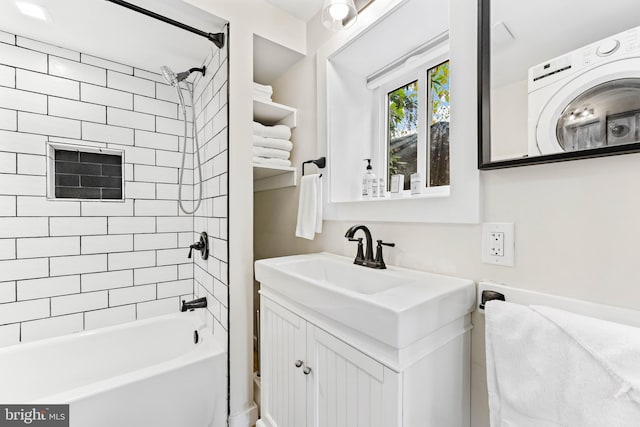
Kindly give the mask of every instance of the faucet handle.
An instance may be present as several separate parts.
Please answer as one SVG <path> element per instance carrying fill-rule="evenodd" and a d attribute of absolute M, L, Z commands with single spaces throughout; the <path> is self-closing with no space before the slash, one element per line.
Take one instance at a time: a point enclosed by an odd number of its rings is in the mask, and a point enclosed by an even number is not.
<path fill-rule="evenodd" d="M 348 238 L 349 241 L 358 243 L 357 249 L 357 253 L 354 262 L 354 264 L 362 265 L 364 263 L 365 257 L 363 247 L 363 238 Z"/>
<path fill-rule="evenodd" d="M 383 246 L 395 247 L 395 243 L 388 243 L 384 242 L 381 240 L 377 240 L 378 246 L 385 245 Z"/>
<path fill-rule="evenodd" d="M 377 240 L 377 247 L 375 261 L 376 268 L 381 269 L 386 269 L 386 265 L 384 261 L 383 256 L 382 246 L 385 245 L 383 246 L 395 247 L 395 243 L 388 243 L 384 242 L 381 240 Z"/>

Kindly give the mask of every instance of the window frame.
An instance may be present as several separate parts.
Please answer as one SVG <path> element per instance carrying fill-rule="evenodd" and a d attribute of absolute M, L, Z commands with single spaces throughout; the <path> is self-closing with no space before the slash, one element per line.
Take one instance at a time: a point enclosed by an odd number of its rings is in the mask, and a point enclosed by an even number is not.
<path fill-rule="evenodd" d="M 387 197 L 389 194 L 389 180 L 388 167 L 389 155 L 388 145 L 389 113 L 388 94 L 417 80 L 418 84 L 418 124 L 417 171 L 423 179 L 422 194 L 412 195 L 410 190 L 404 190 L 398 195 L 403 198 L 412 198 L 428 196 L 435 196 L 446 197 L 450 195 L 451 185 L 433 187 L 429 186 L 427 160 L 429 140 L 427 117 L 432 114 L 428 106 L 428 101 L 430 90 L 428 83 L 429 70 L 445 62 L 450 61 L 449 49 L 439 46 L 416 58 L 411 58 L 401 67 L 392 70 L 379 78 L 379 84 L 370 84 L 370 88 L 376 92 L 374 96 L 377 121 L 377 129 L 372 148 L 374 168 L 377 177 L 385 176 Z M 409 61 L 411 66 L 406 66 Z"/>
<path fill-rule="evenodd" d="M 376 198 L 360 200 L 364 163 L 362 158 L 371 158 L 377 130 L 374 93 L 369 87 L 377 71 L 389 68 L 384 64 L 397 64 L 400 52 L 407 52 L 405 59 L 420 46 L 427 45 L 435 46 L 431 41 L 443 39 L 425 26 L 415 26 L 412 33 L 403 37 L 379 38 L 378 31 L 394 34 L 393 19 L 408 11 L 421 19 L 430 14 L 423 2 L 416 0 L 390 0 L 390 2 L 374 2 L 353 26 L 322 44 L 316 52 L 316 156 L 327 156 L 327 166 L 323 174 L 324 219 L 329 221 L 443 224 L 478 224 L 482 218 L 481 173 L 477 167 L 478 136 L 476 127 L 479 111 L 475 96 L 477 88 L 477 21 L 477 9 L 463 2 L 450 2 L 449 7 L 448 33 L 451 69 L 450 78 L 451 87 L 450 170 L 451 194 L 447 197 L 423 195 L 409 198 Z M 362 58 L 371 59 L 371 52 L 376 52 L 375 66 Z"/>

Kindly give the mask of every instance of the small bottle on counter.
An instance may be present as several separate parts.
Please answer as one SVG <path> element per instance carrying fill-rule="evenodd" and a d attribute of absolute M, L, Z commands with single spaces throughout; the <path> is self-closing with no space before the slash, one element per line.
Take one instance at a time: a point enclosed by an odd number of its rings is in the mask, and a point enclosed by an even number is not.
<path fill-rule="evenodd" d="M 377 181 L 376 176 L 372 173 L 371 159 L 363 159 L 368 162 L 365 173 L 362 180 L 362 199 L 372 199 L 374 192 L 374 185 L 375 183 L 376 192 L 377 194 Z"/>
<path fill-rule="evenodd" d="M 410 175 L 410 189 L 411 195 L 421 194 L 422 192 L 422 179 L 420 173 L 417 172 Z"/>
<path fill-rule="evenodd" d="M 385 198 L 387 195 L 386 187 L 384 178 L 382 177 L 380 177 L 378 181 L 378 197 L 381 198 Z"/>

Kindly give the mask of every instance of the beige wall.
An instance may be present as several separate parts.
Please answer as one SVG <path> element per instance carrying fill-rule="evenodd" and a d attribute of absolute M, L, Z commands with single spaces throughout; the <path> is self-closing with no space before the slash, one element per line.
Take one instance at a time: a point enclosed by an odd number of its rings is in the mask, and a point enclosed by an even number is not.
<path fill-rule="evenodd" d="M 453 225 L 397 223 L 367 223 L 375 238 L 396 243 L 396 248 L 385 248 L 388 264 L 482 280 L 491 280 L 522 288 L 625 307 L 640 309 L 640 263 L 636 260 L 640 238 L 640 181 L 639 154 L 483 172 L 483 222 L 514 222 L 516 227 L 516 265 L 510 268 L 482 264 L 480 252 L 481 227 L 477 225 Z M 254 194 L 254 248 L 256 259 L 300 253 L 323 251 L 352 256 L 356 249 L 342 236 L 351 223 L 325 221 L 323 235 L 312 242 L 294 237 L 298 188 L 288 188 Z M 274 100 L 300 108 L 300 123 L 294 132 L 293 161 L 299 168 L 301 161 L 316 157 L 315 56 L 311 53 L 274 84 Z M 472 385 L 473 427 L 488 427 L 482 316 L 474 314 Z M 309 30 L 309 46 L 314 43 L 314 34 Z"/>

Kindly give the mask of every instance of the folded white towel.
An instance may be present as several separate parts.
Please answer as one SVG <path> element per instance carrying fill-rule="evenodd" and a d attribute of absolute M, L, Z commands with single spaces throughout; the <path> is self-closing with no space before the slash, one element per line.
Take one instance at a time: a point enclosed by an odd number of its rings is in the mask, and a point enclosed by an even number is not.
<path fill-rule="evenodd" d="M 545 307 L 529 307 L 503 302 L 489 302 L 486 306 L 486 342 L 489 403 L 492 427 L 575 427 L 629 426 L 637 425 L 640 418 L 640 371 L 640 329 L 594 319 Z"/>
<path fill-rule="evenodd" d="M 253 124 L 253 131 L 254 135 L 263 136 L 263 137 L 290 140 L 291 136 L 291 129 L 287 126 L 284 125 L 266 126 L 254 121 Z"/>
<path fill-rule="evenodd" d="M 272 158 L 268 158 L 256 156 L 253 156 L 253 162 L 254 164 L 271 166 L 282 166 L 287 167 L 291 166 L 291 161 L 289 160 Z"/>
<path fill-rule="evenodd" d="M 267 138 L 257 135 L 253 135 L 253 145 L 255 146 L 290 151 L 292 150 L 293 146 L 292 142 L 286 140 L 274 138 Z"/>
<path fill-rule="evenodd" d="M 270 85 L 264 85 L 254 82 L 253 85 L 254 92 L 258 92 L 267 93 L 270 97 L 273 93 L 273 87 Z"/>
<path fill-rule="evenodd" d="M 270 93 L 266 92 L 259 91 L 254 89 L 253 94 L 254 99 L 260 99 L 270 101 L 272 101 L 272 96 Z"/>
<path fill-rule="evenodd" d="M 289 151 L 270 148 L 261 147 L 253 146 L 253 155 L 256 156 L 270 158 L 274 158 L 287 160 L 291 156 Z"/>
<path fill-rule="evenodd" d="M 313 240 L 316 233 L 322 233 L 323 208 L 322 203 L 322 183 L 319 173 L 303 176 L 300 183 L 300 188 L 298 212 L 297 219 L 296 236 L 311 240 Z"/>

